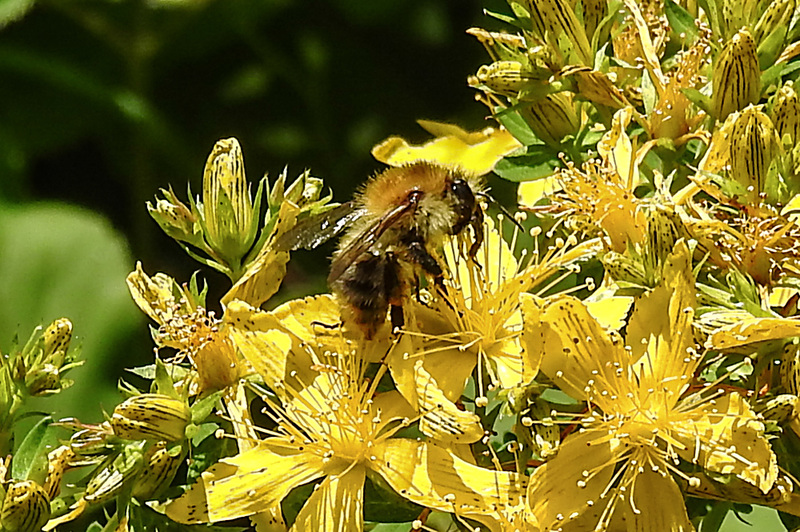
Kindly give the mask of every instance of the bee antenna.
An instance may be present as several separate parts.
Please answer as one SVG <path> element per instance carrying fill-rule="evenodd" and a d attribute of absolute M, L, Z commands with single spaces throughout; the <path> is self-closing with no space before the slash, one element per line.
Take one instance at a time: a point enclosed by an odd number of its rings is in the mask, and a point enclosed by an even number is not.
<path fill-rule="evenodd" d="M 490 195 L 486 192 L 480 192 L 476 194 L 483 198 L 487 201 L 497 206 L 500 211 L 517 226 L 520 230 L 524 232 L 525 228 L 521 224 L 508 210 L 505 206 Z"/>

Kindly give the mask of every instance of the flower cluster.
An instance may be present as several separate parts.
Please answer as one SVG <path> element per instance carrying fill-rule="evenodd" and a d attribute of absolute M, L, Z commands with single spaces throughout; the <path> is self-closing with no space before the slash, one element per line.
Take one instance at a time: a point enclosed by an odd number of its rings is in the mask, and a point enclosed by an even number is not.
<path fill-rule="evenodd" d="M 154 220 L 196 260 L 227 275 L 231 287 L 213 302 L 197 276 L 185 283 L 137 265 L 127 280 L 133 300 L 152 321 L 155 364 L 134 371 L 152 383 L 147 391 L 122 383 L 126 399 L 98 426 L 74 420 L 42 424 L 14 451 L 8 434 L 19 397 L 55 392 L 67 384 L 60 375 L 74 364 L 67 354 L 70 324 L 60 320 L 1 362 L 4 452 L 15 455 L 0 464 L 3 530 L 49 530 L 116 501 L 107 528 L 142 530 L 195 525 L 254 526 L 259 530 L 362 530 L 374 523 L 396 522 L 411 530 L 716 530 L 726 512 L 757 505 L 775 508 L 788 528 L 800 524 L 800 399 L 800 169 L 800 104 L 793 84 L 800 26 L 794 0 L 693 2 L 525 0 L 491 15 L 515 28 L 515 33 L 470 29 L 492 58 L 469 79 L 497 126 L 473 133 L 452 125 L 420 122 L 436 138 L 418 147 L 394 136 L 375 147 L 372 155 L 395 169 L 372 180 L 353 204 L 336 205 L 308 171 L 289 184 L 285 171 L 271 186 L 264 177 L 253 199 L 236 139 L 216 143 L 205 166 L 202 194 L 183 203 L 170 188 L 148 208 Z M 276 303 L 288 261 L 348 229 L 335 256 L 330 292 Z M 497 207 L 481 183 L 488 172 L 519 183 L 516 213 Z M 57 424 L 74 432 L 62 445 L 48 445 Z M 67 486 L 61 476 L 72 468 L 90 471 Z"/>

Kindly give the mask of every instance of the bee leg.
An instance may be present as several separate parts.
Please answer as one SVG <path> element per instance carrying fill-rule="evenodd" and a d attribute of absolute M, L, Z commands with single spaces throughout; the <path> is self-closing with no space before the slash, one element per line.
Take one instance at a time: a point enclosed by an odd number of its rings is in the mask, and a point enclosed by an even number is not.
<path fill-rule="evenodd" d="M 435 278 L 443 275 L 442 269 L 438 262 L 430 253 L 425 246 L 421 237 L 415 232 L 411 232 L 402 240 L 406 247 L 408 258 L 413 262 L 419 265 L 428 274 Z"/>
<path fill-rule="evenodd" d="M 414 291 L 415 297 L 418 302 L 420 301 L 420 281 L 419 277 L 415 271 L 414 278 Z"/>
<path fill-rule="evenodd" d="M 392 304 L 390 307 L 390 319 L 392 327 L 392 332 L 402 329 L 405 324 L 405 320 L 403 308 L 401 305 L 396 305 Z"/>
<path fill-rule="evenodd" d="M 311 327 L 319 327 L 324 329 L 331 330 L 337 329 L 341 327 L 342 323 L 340 322 L 332 324 L 315 320 L 311 322 Z"/>
<path fill-rule="evenodd" d="M 483 226 L 484 220 L 483 210 L 479 208 L 474 211 L 469 223 L 473 230 L 474 236 L 474 240 L 468 252 L 469 258 L 474 261 L 477 255 L 477 253 L 483 242 L 484 238 Z"/>

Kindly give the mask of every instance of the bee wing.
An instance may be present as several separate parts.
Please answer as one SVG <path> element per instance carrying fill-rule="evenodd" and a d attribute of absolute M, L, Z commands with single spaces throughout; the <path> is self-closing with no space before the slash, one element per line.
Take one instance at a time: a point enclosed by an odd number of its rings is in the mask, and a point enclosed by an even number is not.
<path fill-rule="evenodd" d="M 294 251 L 301 248 L 309 250 L 313 249 L 339 234 L 345 227 L 364 214 L 365 210 L 355 208 L 353 202 L 347 202 L 323 213 L 311 216 L 300 221 L 291 229 L 279 237 L 275 244 L 275 248 L 282 251 Z"/>
<path fill-rule="evenodd" d="M 410 203 L 403 203 L 390 211 L 384 215 L 377 221 L 351 240 L 350 244 L 336 255 L 331 265 L 331 270 L 327 280 L 329 285 L 336 281 L 353 262 L 370 248 L 380 237 L 383 233 L 397 222 L 403 215 L 414 208 Z"/>

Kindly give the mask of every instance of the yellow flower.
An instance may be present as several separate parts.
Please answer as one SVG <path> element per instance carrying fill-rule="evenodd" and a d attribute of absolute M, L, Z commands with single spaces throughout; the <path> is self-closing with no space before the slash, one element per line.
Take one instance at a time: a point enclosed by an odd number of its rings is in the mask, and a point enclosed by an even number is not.
<path fill-rule="evenodd" d="M 724 212 L 717 214 L 717 219 L 697 221 L 690 226 L 690 233 L 709 254 L 709 260 L 716 267 L 726 270 L 732 266 L 753 278 L 756 283 L 768 287 L 774 286 L 786 275 L 800 267 L 800 250 L 797 245 L 800 238 L 800 227 L 796 222 L 776 213 L 769 206 L 763 206 L 752 214 L 725 216 Z"/>
<path fill-rule="evenodd" d="M 293 489 L 306 483 L 319 482 L 299 513 L 291 530 L 361 530 L 363 526 L 363 492 L 366 475 L 378 475 L 401 495 L 427 507 L 446 511 L 485 514 L 498 505 L 519 502 L 518 476 L 483 469 L 462 460 L 449 451 L 424 442 L 394 438 L 395 432 L 411 423 L 407 416 L 413 414 L 394 392 L 375 394 L 380 374 L 370 380 L 364 379 L 365 362 L 362 356 L 367 344 L 352 341 L 339 329 L 329 329 L 313 319 L 330 304 L 328 296 L 293 302 L 293 321 L 287 328 L 296 339 L 291 355 L 299 360 L 310 360 L 311 364 L 292 374 L 279 394 L 282 400 L 263 392 L 268 414 L 277 423 L 274 429 L 264 430 L 266 438 L 253 442 L 251 448 L 212 467 L 188 493 L 167 506 L 167 515 L 182 523 L 218 522 L 253 515 L 280 502 Z"/>
<path fill-rule="evenodd" d="M 378 160 L 393 166 L 400 166 L 407 163 L 425 160 L 458 167 L 474 175 L 483 175 L 491 171 L 497 162 L 506 155 L 520 148 L 521 144 L 505 129 L 487 128 L 481 131 L 469 132 L 455 125 L 422 120 L 417 123 L 437 137 L 421 146 L 410 145 L 401 137 L 391 137 L 381 142 L 372 149 L 373 156 Z"/>
<path fill-rule="evenodd" d="M 643 211 L 639 208 L 641 201 L 633 193 L 631 188 L 621 180 L 616 168 L 606 160 L 589 160 L 580 170 L 571 164 L 557 174 L 563 191 L 551 197 L 555 209 L 562 212 L 573 228 L 599 228 L 603 233 L 609 249 L 621 253 L 627 249 L 629 244 L 638 244 L 644 239 L 646 222 Z"/>
<path fill-rule="evenodd" d="M 580 430 L 566 438 L 556 456 L 533 472 L 528 489 L 528 502 L 542 527 L 569 530 L 624 528 L 623 522 L 637 530 L 692 530 L 680 490 L 672 475 L 676 475 L 692 485 L 699 481 L 675 467 L 679 460 L 718 474 L 732 475 L 767 493 L 774 485 L 778 474 L 776 459 L 764 434 L 764 425 L 740 395 L 711 387 L 687 396 L 695 371 L 703 358 L 697 352 L 692 329 L 695 301 L 694 280 L 687 246 L 680 240 L 665 265 L 664 282 L 639 300 L 627 327 L 625 342 L 618 334 L 604 330 L 580 301 L 565 295 L 541 305 L 542 340 L 545 351 L 541 368 L 562 390 L 589 403 L 590 411 L 580 422 Z"/>
<path fill-rule="evenodd" d="M 203 302 L 196 290 L 179 285 L 171 278 L 160 272 L 151 278 L 143 270 L 140 263 L 126 280 L 134 301 L 145 313 L 160 326 L 152 333 L 158 348 L 171 348 L 177 351 L 175 360 L 180 361 L 188 359 L 198 374 L 199 391 L 221 389 L 232 384 L 244 374 L 236 349 L 230 337 L 231 327 L 223 327 L 223 322 L 202 306 Z"/>
<path fill-rule="evenodd" d="M 710 60 L 707 51 L 711 37 L 710 28 L 701 24 L 699 36 L 687 50 L 676 54 L 676 66 L 663 75 L 663 86 L 656 80 L 657 100 L 653 109 L 643 118 L 651 138 L 670 138 L 679 143 L 687 140 L 707 114 L 691 104 L 684 91 L 686 89 L 696 89 L 703 85 L 701 73 Z M 695 135 L 699 136 L 704 132 L 698 131 Z"/>
<path fill-rule="evenodd" d="M 529 258 L 524 256 L 521 265 L 515 258 L 511 248 L 488 219 L 483 244 L 476 256 L 478 263 L 464 259 L 455 240 L 444 248 L 447 268 L 452 278 L 447 280 L 430 307 L 412 303 L 411 310 L 415 317 L 406 334 L 387 360 L 398 389 L 408 401 L 422 413 L 421 428 L 425 434 L 447 441 L 462 443 L 474 442 L 484 434 L 477 417 L 456 407 L 455 403 L 461 396 L 468 379 L 478 365 L 477 380 L 478 394 L 483 396 L 487 388 L 483 382 L 484 373 L 490 377 L 489 389 L 498 386 L 509 388 L 531 381 L 538 371 L 539 351 L 527 349 L 527 341 L 519 339 L 523 331 L 523 317 L 527 292 L 548 280 L 561 268 L 586 255 L 597 251 L 597 241 L 588 241 L 576 246 L 560 240 L 540 255 L 538 250 Z"/>

